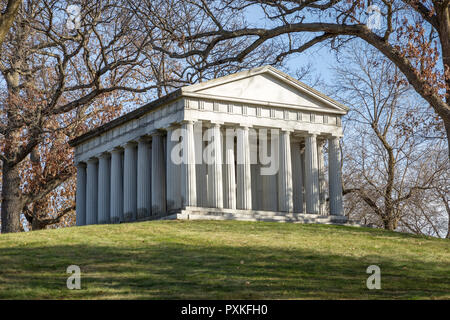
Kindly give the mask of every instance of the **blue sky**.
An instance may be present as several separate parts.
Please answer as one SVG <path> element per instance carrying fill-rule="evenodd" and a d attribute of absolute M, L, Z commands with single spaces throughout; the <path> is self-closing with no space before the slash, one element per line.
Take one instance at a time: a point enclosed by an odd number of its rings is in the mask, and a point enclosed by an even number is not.
<path fill-rule="evenodd" d="M 322 44 L 317 44 L 317 45 L 300 54 L 291 55 L 286 60 L 286 65 L 289 69 L 288 72 L 291 76 L 295 76 L 296 70 L 308 64 L 312 64 L 314 75 L 320 75 L 321 79 L 326 83 L 331 82 L 333 73 L 331 69 L 331 66 L 336 64 L 337 62 L 329 47 Z M 252 24 L 256 26 L 270 26 L 269 21 L 264 14 L 259 6 L 252 6 L 247 8 L 246 19 Z"/>

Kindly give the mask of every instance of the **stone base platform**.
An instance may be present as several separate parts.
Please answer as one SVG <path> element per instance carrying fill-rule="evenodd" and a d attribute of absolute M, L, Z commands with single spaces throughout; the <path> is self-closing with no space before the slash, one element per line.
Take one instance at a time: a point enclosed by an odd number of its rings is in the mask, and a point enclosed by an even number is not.
<path fill-rule="evenodd" d="M 313 214 L 295 213 L 291 213 L 267 211 L 255 210 L 224 209 L 196 207 L 187 207 L 187 208 L 177 213 L 173 213 L 163 217 L 158 218 L 162 220 L 172 219 L 189 220 L 228 220 L 251 221 L 283 222 L 300 223 L 340 224 L 354 224 L 348 221 L 347 217 L 343 216 L 329 216 Z"/>

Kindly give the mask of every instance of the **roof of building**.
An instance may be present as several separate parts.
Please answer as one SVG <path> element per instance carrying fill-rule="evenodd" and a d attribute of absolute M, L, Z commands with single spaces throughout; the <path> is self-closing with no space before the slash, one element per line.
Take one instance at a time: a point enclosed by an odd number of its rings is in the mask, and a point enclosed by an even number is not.
<path fill-rule="evenodd" d="M 346 113 L 349 108 L 318 91 L 308 86 L 302 82 L 271 66 L 263 66 L 222 77 L 204 82 L 183 87 L 176 90 L 169 94 L 140 107 L 86 133 L 69 141 L 69 144 L 74 147 L 88 140 L 93 137 L 98 135 L 139 117 L 151 111 L 169 103 L 181 97 L 206 96 L 199 92 L 204 92 L 218 86 L 224 85 L 228 83 L 266 73 L 276 77 L 277 79 L 298 90 L 309 95 L 341 113 Z M 208 95 L 214 98 L 221 98 L 225 99 L 228 97 L 222 96 L 214 96 Z"/>

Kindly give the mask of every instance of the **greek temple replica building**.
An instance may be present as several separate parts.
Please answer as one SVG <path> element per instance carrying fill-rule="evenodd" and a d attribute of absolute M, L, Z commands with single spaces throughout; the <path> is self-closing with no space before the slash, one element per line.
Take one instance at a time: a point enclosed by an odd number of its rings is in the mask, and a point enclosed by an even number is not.
<path fill-rule="evenodd" d="M 70 141 L 71 146 L 75 148 L 75 161 L 77 168 L 76 225 L 114 223 L 158 219 L 222 219 L 332 223 L 344 223 L 348 220 L 343 214 L 340 145 L 342 134 L 341 117 L 347 113 L 348 108 L 269 65 L 184 87 L 122 116 Z"/>

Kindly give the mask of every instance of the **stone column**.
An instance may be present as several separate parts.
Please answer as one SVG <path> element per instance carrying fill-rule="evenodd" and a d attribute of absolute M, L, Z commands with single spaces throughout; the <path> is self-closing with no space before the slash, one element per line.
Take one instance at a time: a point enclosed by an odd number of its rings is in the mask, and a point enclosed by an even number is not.
<path fill-rule="evenodd" d="M 260 189 L 261 183 L 259 180 L 261 180 L 259 176 L 260 170 L 257 163 L 253 163 L 253 160 L 251 160 L 250 171 L 251 169 L 251 179 L 252 201 L 252 209 L 255 210 L 260 210 L 259 204 L 261 196 L 262 190 Z"/>
<path fill-rule="evenodd" d="M 86 224 L 86 164 L 80 161 L 77 165 L 77 179 L 76 202 L 76 226 L 82 226 Z"/>
<path fill-rule="evenodd" d="M 339 143 L 340 145 L 339 137 L 332 137 L 328 140 L 329 158 L 329 187 L 330 209 L 330 215 L 343 215 L 342 189 L 341 172 L 341 163 L 340 150 Z"/>
<path fill-rule="evenodd" d="M 251 210 L 252 208 L 251 178 L 250 155 L 249 134 L 249 130 L 247 126 L 244 126 L 237 128 L 237 209 Z"/>
<path fill-rule="evenodd" d="M 137 167 L 137 218 L 142 219 L 151 216 L 151 151 L 149 142 L 146 137 L 142 137 L 138 142 L 138 147 L 137 156 L 138 160 Z"/>
<path fill-rule="evenodd" d="M 279 155 L 280 159 L 279 164 L 280 164 L 278 177 L 279 199 L 278 197 L 279 205 L 279 210 L 283 212 L 293 212 L 293 200 L 292 177 L 292 172 L 290 140 L 290 132 L 286 130 L 282 130 L 280 137 L 280 148 Z"/>
<path fill-rule="evenodd" d="M 137 150 L 135 142 L 130 142 L 125 145 L 124 150 L 124 211 L 124 221 L 135 221 L 137 217 Z"/>
<path fill-rule="evenodd" d="M 306 180 L 305 161 L 305 145 L 304 143 L 300 145 L 301 161 L 302 182 L 302 192 L 303 204 L 303 208 L 302 212 L 304 213 L 308 212 L 306 210 L 306 200 L 305 202 L 306 196 L 306 184 L 305 180 Z"/>
<path fill-rule="evenodd" d="M 326 210 L 326 202 L 325 204 L 326 198 L 325 190 L 326 186 L 325 176 L 324 159 L 324 154 L 323 152 L 325 140 L 319 140 L 317 144 L 318 146 L 318 162 L 319 184 L 319 195 L 320 209 L 319 211 L 321 215 L 327 215 Z"/>
<path fill-rule="evenodd" d="M 167 211 L 170 212 L 181 208 L 181 180 L 180 176 L 181 166 L 181 161 L 180 154 L 173 155 L 171 151 L 177 151 L 173 149 L 179 142 L 180 135 L 180 131 L 179 127 L 173 126 L 167 128 L 167 136 L 166 141 L 167 145 L 166 152 L 166 199 Z M 180 159 L 172 159 L 172 156 L 179 158 Z"/>
<path fill-rule="evenodd" d="M 86 199 L 87 197 L 86 206 L 86 224 L 90 225 L 93 224 L 97 224 L 98 196 L 98 158 L 92 158 L 87 161 L 87 176 Z"/>
<path fill-rule="evenodd" d="M 299 213 L 303 212 L 303 178 L 301 154 L 300 146 L 298 142 L 296 142 L 291 144 L 292 167 L 293 183 L 293 198 L 294 212 Z"/>
<path fill-rule="evenodd" d="M 316 134 L 311 134 L 306 137 L 305 142 L 305 184 L 306 206 L 306 213 L 313 214 L 319 214 L 320 209 L 319 194 L 319 183 L 318 168 L 317 145 L 317 138 Z"/>
<path fill-rule="evenodd" d="M 210 137 L 209 141 L 210 145 L 209 146 L 211 153 L 212 158 L 208 166 L 208 190 L 210 193 L 210 201 L 209 206 L 215 208 L 223 208 L 223 191 L 222 168 L 222 151 L 221 136 L 220 123 L 213 123 L 211 128 L 209 129 Z"/>
<path fill-rule="evenodd" d="M 203 139 L 203 126 L 201 121 L 194 123 L 194 141 L 195 147 L 196 169 L 196 184 L 197 206 L 200 207 L 208 207 L 207 188 L 207 166 L 203 158 L 204 146 L 205 142 Z"/>
<path fill-rule="evenodd" d="M 151 176 L 152 182 L 152 215 L 163 215 L 166 211 L 166 197 L 165 162 L 164 152 L 163 139 L 162 133 L 159 132 L 152 135 L 152 162 L 151 166 L 152 172 Z"/>
<path fill-rule="evenodd" d="M 250 156 L 250 164 L 251 186 L 251 190 L 252 196 L 251 194 L 252 201 L 251 206 L 252 210 L 260 210 L 259 202 L 260 204 L 262 190 L 260 188 L 261 184 L 260 173 L 260 169 L 258 165 L 258 129 L 249 128 L 249 134 Z"/>
<path fill-rule="evenodd" d="M 111 158 L 109 153 L 103 153 L 99 158 L 99 165 L 98 196 L 98 223 L 103 224 L 110 223 L 110 181 L 111 176 L 110 174 L 111 170 L 110 161 Z"/>
<path fill-rule="evenodd" d="M 278 182 L 279 160 L 279 134 L 274 135 L 275 131 L 269 130 L 270 134 L 270 139 L 268 136 L 267 146 L 267 150 L 269 150 L 272 159 L 275 163 L 272 164 L 276 170 L 267 173 L 274 173 L 272 174 L 265 174 L 261 176 L 262 180 L 263 190 L 263 210 L 274 211 L 278 211 L 278 187 L 277 189 Z"/>
<path fill-rule="evenodd" d="M 261 174 L 261 170 L 262 166 L 260 162 L 259 161 L 256 165 L 255 172 L 256 178 L 255 176 L 256 186 L 256 192 L 255 197 L 256 195 L 257 201 L 255 202 L 256 208 L 256 210 L 263 210 L 263 198 L 262 196 L 264 191 L 263 184 L 263 177 Z"/>
<path fill-rule="evenodd" d="M 111 151 L 111 190 L 110 205 L 111 213 L 110 217 L 111 223 L 118 223 L 124 220 L 123 215 L 123 172 L 122 159 L 123 149 L 115 149 Z"/>
<path fill-rule="evenodd" d="M 194 121 L 185 121 L 182 125 L 182 129 L 183 157 L 183 161 L 181 169 L 182 199 L 182 204 L 184 207 L 193 206 L 197 206 L 196 177 L 196 160 L 194 138 Z"/>
<path fill-rule="evenodd" d="M 234 141 L 235 139 L 234 128 L 229 130 L 225 130 L 223 151 L 224 149 L 224 204 L 225 208 L 236 209 L 236 196 L 235 159 Z"/>

